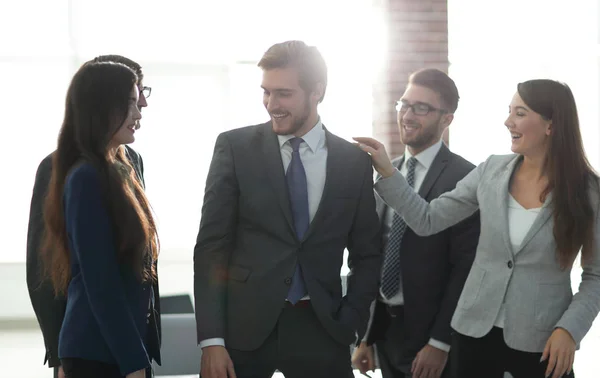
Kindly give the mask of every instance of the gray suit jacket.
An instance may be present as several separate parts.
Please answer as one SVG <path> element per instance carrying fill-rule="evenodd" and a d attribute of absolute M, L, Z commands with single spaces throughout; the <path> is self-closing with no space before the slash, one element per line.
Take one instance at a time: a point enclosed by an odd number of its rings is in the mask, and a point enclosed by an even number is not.
<path fill-rule="evenodd" d="M 517 350 L 529 352 L 542 352 L 548 338 L 556 327 L 564 328 L 570 333 L 578 345 L 589 330 L 600 309 L 600 228 L 598 217 L 600 213 L 600 198 L 597 187 L 589 190 L 596 217 L 596 225 L 593 258 L 584 268 L 578 293 L 574 296 L 571 289 L 570 270 L 561 270 L 556 258 L 556 246 L 553 235 L 552 200 L 550 195 L 519 248 L 514 251 L 510 242 L 508 224 L 508 207 L 509 183 L 515 168 L 521 159 L 517 154 L 490 157 L 456 185 L 456 189 L 428 203 L 418 196 L 408 185 L 399 172 L 387 179 L 378 181 L 375 185 L 376 191 L 390 206 L 403 215 L 407 223 L 418 235 L 429 235 L 441 231 L 479 210 L 481 219 L 481 234 L 474 262 L 452 320 L 452 327 L 462 334 L 473 337 L 482 337 L 492 329 L 504 299 L 506 312 L 504 337 L 508 346 Z"/>

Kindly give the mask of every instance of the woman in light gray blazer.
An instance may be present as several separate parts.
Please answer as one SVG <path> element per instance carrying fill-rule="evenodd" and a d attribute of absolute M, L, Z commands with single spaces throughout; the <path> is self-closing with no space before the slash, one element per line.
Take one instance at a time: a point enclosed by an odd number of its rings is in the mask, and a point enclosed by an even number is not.
<path fill-rule="evenodd" d="M 575 352 L 600 310 L 600 195 L 598 179 L 585 156 L 574 98 L 568 85 L 550 80 L 533 80 L 519 84 L 509 107 L 509 115 L 505 123 L 512 138 L 512 155 L 491 156 L 457 184 L 455 189 L 428 203 L 415 193 L 400 173 L 392 165 L 382 144 L 371 138 L 355 138 L 359 147 L 371 155 L 374 167 L 383 176 L 375 185 L 375 190 L 390 207 L 403 216 L 407 224 L 419 235 L 430 235 L 444 230 L 480 210 L 481 232 L 476 257 L 452 320 L 452 327 L 456 331 L 452 351 L 456 378 L 501 378 L 506 370 L 516 378 L 554 377 L 574 377 L 572 370 Z M 583 269 L 582 282 L 576 295 L 571 292 L 570 270 L 581 248 Z"/>

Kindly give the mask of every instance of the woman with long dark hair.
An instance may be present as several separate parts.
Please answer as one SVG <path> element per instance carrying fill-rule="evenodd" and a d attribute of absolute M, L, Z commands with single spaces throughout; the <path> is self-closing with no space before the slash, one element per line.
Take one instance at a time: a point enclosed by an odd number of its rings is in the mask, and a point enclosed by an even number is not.
<path fill-rule="evenodd" d="M 532 80 L 519 84 L 509 107 L 509 115 L 505 123 L 511 137 L 513 155 L 492 155 L 458 183 L 455 189 L 428 203 L 419 197 L 391 164 L 383 145 L 372 138 L 356 138 L 360 148 L 371 155 L 373 164 L 382 177 L 375 185 L 375 190 L 406 222 L 419 235 L 436 234 L 480 209 L 481 231 L 476 256 L 452 320 L 452 326 L 456 332 L 452 350 L 454 373 L 458 378 L 501 378 L 506 370 L 516 378 L 554 377 L 573 377 L 572 368 L 576 349 L 590 328 L 600 309 L 600 192 L 598 180 L 585 155 L 574 96 L 566 84 L 550 80 Z M 581 249 L 582 283 L 574 296 L 571 287 L 571 269 Z"/>
<path fill-rule="evenodd" d="M 125 155 L 123 145 L 134 142 L 137 123 L 142 116 L 138 107 L 139 92 L 136 73 L 123 64 L 93 61 L 84 64 L 74 76 L 67 93 L 65 115 L 53 161 L 53 170 L 44 210 L 46 232 L 41 252 L 44 265 L 56 291 L 67 295 L 67 307 L 59 339 L 59 354 L 66 376 L 70 378 L 89 377 L 144 377 L 150 365 L 145 343 L 148 332 L 146 319 L 152 296 L 152 284 L 156 277 L 155 262 L 158 252 L 158 241 L 155 224 L 150 207 L 138 178 Z"/>

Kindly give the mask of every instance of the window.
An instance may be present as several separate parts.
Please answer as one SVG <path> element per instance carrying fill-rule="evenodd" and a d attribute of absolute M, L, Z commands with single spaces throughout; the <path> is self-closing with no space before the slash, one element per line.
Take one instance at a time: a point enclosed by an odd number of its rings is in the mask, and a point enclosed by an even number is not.
<path fill-rule="evenodd" d="M 519 82 L 536 78 L 548 78 L 566 82 L 571 88 L 577 102 L 585 148 L 591 162 L 596 168 L 600 165 L 598 121 L 599 86 L 598 73 L 598 45 L 599 41 L 598 2 L 593 0 L 570 2 L 535 0 L 522 1 L 514 0 L 496 3 L 450 0 L 449 5 L 449 48 L 450 74 L 457 84 L 461 98 L 456 117 L 450 129 L 450 137 L 453 150 L 476 164 L 482 162 L 491 154 L 510 153 L 510 138 L 503 123 L 508 113 L 508 106 Z M 476 13 L 477 17 L 465 16 Z"/>
<path fill-rule="evenodd" d="M 146 84 L 154 89 L 143 114 L 142 126 L 132 147 L 141 153 L 144 161 L 148 195 L 157 216 L 162 246 L 161 261 L 172 260 L 190 262 L 199 224 L 205 181 L 216 137 L 222 131 L 268 120 L 263 106 L 260 86 L 261 72 L 256 63 L 271 44 L 288 39 L 300 39 L 317 46 L 326 58 L 329 69 L 329 83 L 325 100 L 320 107 L 321 116 L 328 129 L 344 138 L 371 134 L 371 78 L 380 63 L 382 36 L 379 23 L 371 19 L 372 2 L 367 0 L 351 2 L 310 0 L 293 3 L 270 0 L 253 1 L 231 0 L 210 3 L 179 0 L 169 2 L 169 7 L 139 0 L 124 2 L 109 0 L 101 3 L 63 1 L 46 2 L 30 1 L 12 2 L 10 11 L 0 5 L 0 33 L 12 36 L 0 45 L 0 80 L 3 84 L 0 100 L 4 106 L 0 118 L 10 147 L 0 150 L 3 177 L 10 178 L 11 185 L 3 184 L 0 208 L 7 209 L 0 221 L 3 232 L 3 246 L 0 250 L 0 262 L 24 262 L 28 213 L 35 172 L 40 160 L 54 149 L 64 110 L 64 97 L 72 75 L 83 62 L 100 54 L 121 54 L 142 63 Z M 28 12 L 35 5 L 36 13 Z"/>

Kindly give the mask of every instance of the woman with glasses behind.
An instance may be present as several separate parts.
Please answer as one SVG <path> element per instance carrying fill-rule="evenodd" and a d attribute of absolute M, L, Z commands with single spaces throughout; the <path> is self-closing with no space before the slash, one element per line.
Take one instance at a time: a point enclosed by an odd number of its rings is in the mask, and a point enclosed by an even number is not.
<path fill-rule="evenodd" d="M 382 144 L 370 138 L 355 138 L 362 149 L 371 155 L 373 164 L 383 178 L 375 184 L 375 190 L 406 222 L 419 235 L 436 234 L 480 209 L 481 231 L 475 260 L 466 282 L 451 323 L 456 332 L 452 350 L 454 373 L 457 378 L 501 378 L 506 370 L 516 378 L 573 377 L 572 368 L 576 349 L 590 328 L 600 309 L 600 197 L 598 177 L 588 162 L 584 151 L 575 101 L 570 88 L 565 84 L 550 80 L 531 80 L 518 85 L 509 107 L 509 115 L 504 124 L 509 131 L 513 155 L 492 155 L 458 183 L 455 189 L 428 203 L 415 193 L 403 177 L 391 164 Z M 571 287 L 571 270 L 580 250 L 583 273 L 578 292 L 574 296 Z"/>
<path fill-rule="evenodd" d="M 125 155 L 123 145 L 134 142 L 137 122 L 140 118 L 138 79 L 134 71 L 122 64 L 92 61 L 83 65 L 75 75 L 68 90 L 64 120 L 59 136 L 57 149 L 53 157 L 53 171 L 44 210 L 46 233 L 41 254 L 56 292 L 67 294 L 67 307 L 59 338 L 59 356 L 67 378 L 117 377 L 140 378 L 145 377 L 150 364 L 145 342 L 149 332 L 146 318 L 152 296 L 152 284 L 156 277 L 154 262 L 159 251 L 155 224 L 140 182 Z"/>

